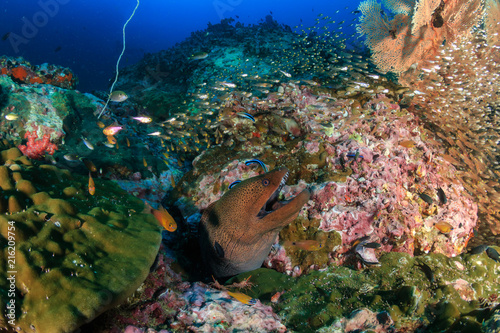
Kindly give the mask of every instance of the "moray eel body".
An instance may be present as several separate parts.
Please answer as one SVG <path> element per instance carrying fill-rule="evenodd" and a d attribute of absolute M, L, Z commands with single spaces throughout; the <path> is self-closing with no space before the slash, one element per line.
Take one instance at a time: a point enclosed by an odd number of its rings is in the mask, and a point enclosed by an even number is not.
<path fill-rule="evenodd" d="M 280 230 L 295 219 L 303 205 L 309 200 L 310 192 L 306 189 L 291 200 L 279 202 L 278 195 L 288 176 L 288 169 L 283 167 L 243 181 L 226 192 L 221 199 L 211 204 L 204 212 L 201 219 L 199 233 L 202 258 L 214 277 L 223 278 L 259 268 L 269 253 L 272 245 L 275 241 Z"/>

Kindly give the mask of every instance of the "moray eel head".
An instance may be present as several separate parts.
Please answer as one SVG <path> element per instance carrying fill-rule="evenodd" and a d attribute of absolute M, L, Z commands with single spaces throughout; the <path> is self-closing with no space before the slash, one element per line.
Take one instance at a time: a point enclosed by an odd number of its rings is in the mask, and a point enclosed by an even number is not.
<path fill-rule="evenodd" d="M 259 268 L 267 256 L 280 230 L 295 219 L 303 205 L 309 200 L 310 194 L 309 190 L 304 190 L 295 197 L 286 201 L 279 201 L 278 196 L 288 177 L 288 169 L 283 167 L 243 181 L 226 192 L 220 200 L 212 204 L 204 211 L 200 224 L 200 244 L 204 261 L 213 275 L 217 277 L 226 277 Z"/>

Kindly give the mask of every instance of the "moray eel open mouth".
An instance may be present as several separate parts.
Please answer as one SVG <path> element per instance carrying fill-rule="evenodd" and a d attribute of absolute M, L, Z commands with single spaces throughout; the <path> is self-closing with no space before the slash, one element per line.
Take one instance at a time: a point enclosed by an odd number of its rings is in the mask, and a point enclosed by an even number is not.
<path fill-rule="evenodd" d="M 283 177 L 279 185 L 275 191 L 274 191 L 266 202 L 262 207 L 257 215 L 258 218 L 263 218 L 269 214 L 275 211 L 289 203 L 293 198 L 289 200 L 282 201 L 278 201 L 278 199 L 280 192 L 288 179 L 289 173 L 288 171 Z"/>
<path fill-rule="evenodd" d="M 259 268 L 265 260 L 281 229 L 291 223 L 299 214 L 303 206 L 309 201 L 310 191 L 306 188 L 290 200 L 279 201 L 279 194 L 288 178 L 289 170 L 285 167 L 281 167 L 268 172 L 242 181 L 225 193 L 218 201 L 211 204 L 204 212 L 200 221 L 199 239 L 202 257 L 210 272 L 216 277 L 227 277 Z"/>

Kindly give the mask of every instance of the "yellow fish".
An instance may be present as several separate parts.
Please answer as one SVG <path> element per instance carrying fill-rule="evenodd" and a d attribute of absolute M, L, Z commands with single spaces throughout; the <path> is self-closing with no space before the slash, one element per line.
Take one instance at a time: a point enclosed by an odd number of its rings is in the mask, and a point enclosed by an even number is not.
<path fill-rule="evenodd" d="M 107 135 L 107 139 L 108 143 L 112 144 L 112 145 L 116 144 L 117 140 L 116 139 L 113 135 Z"/>
<path fill-rule="evenodd" d="M 238 292 L 232 292 L 228 291 L 228 294 L 232 297 L 244 304 L 252 304 L 252 305 L 256 303 L 256 299 L 253 298 L 245 294 Z"/>
<path fill-rule="evenodd" d="M 162 205 L 160 205 L 158 210 L 154 209 L 152 209 L 152 213 L 158 221 L 161 226 L 166 230 L 170 232 L 174 232 L 177 228 L 177 225 L 175 221 L 171 215 L 165 210 Z"/>
<path fill-rule="evenodd" d="M 416 145 L 415 144 L 412 140 L 404 140 L 400 142 L 399 141 L 399 145 L 400 145 L 406 148 L 412 148 Z"/>
<path fill-rule="evenodd" d="M 13 113 L 8 113 L 10 114 L 5 115 L 5 119 L 11 121 L 15 120 L 19 118 L 19 116 Z"/>

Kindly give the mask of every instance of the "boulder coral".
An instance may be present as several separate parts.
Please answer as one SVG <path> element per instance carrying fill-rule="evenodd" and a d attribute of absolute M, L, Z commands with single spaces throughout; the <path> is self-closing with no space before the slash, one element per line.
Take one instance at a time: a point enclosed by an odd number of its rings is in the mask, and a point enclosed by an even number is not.
<path fill-rule="evenodd" d="M 140 213 L 145 209 L 142 201 L 126 194 L 111 182 L 96 179 L 96 195 L 90 196 L 86 190 L 87 179 L 49 165 L 36 166 L 16 148 L 1 151 L 0 180 L 0 240 L 2 250 L 0 258 L 0 302 L 3 309 L 15 303 L 14 310 L 0 315 L 0 328 L 13 329 L 24 332 L 70 332 L 127 298 L 144 281 L 157 254 L 161 239 L 161 231 L 153 215 Z"/>

